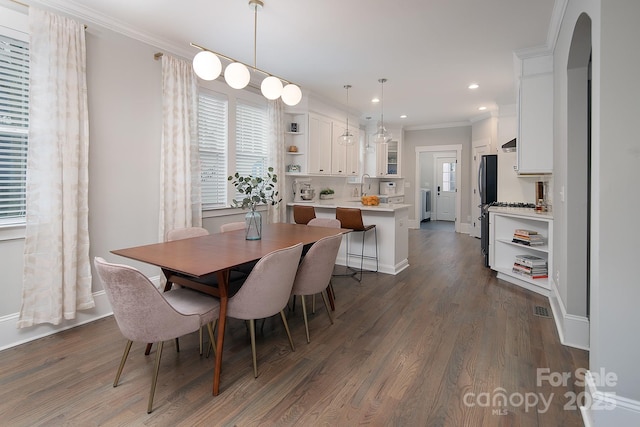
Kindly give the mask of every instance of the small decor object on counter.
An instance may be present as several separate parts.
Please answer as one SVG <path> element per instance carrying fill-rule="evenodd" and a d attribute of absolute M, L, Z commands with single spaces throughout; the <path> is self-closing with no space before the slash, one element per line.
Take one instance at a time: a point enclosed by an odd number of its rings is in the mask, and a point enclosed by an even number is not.
<path fill-rule="evenodd" d="M 370 196 L 362 196 L 361 199 L 361 203 L 366 206 L 378 206 L 380 202 L 378 196 L 372 195 Z"/>
<path fill-rule="evenodd" d="M 295 133 L 299 132 L 298 131 L 298 124 L 294 122 L 290 124 L 290 132 Z"/>
<path fill-rule="evenodd" d="M 233 199 L 232 203 L 234 207 L 239 207 L 251 210 L 245 216 L 245 228 L 247 240 L 261 240 L 262 225 L 261 214 L 256 209 L 258 204 L 263 204 L 276 205 L 282 201 L 276 188 L 277 180 L 277 175 L 273 172 L 273 168 L 269 167 L 266 176 L 262 177 L 255 177 L 251 175 L 243 176 L 236 172 L 235 175 L 228 177 L 238 192 L 245 196 L 240 200 Z"/>
<path fill-rule="evenodd" d="M 320 191 L 320 199 L 325 200 L 334 198 L 334 190 L 330 188 L 325 188 Z"/>

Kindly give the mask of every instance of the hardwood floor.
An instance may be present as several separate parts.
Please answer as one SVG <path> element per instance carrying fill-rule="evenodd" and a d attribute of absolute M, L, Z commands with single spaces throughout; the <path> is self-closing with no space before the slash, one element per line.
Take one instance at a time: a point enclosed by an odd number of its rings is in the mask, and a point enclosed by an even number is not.
<path fill-rule="evenodd" d="M 165 343 L 152 415 L 146 413 L 155 349 L 146 357 L 143 343 L 134 343 L 118 387 L 111 387 L 125 343 L 112 317 L 0 352 L 0 423 L 4 426 L 61 426 L 122 425 L 186 426 L 317 425 L 348 426 L 363 424 L 381 426 L 582 426 L 579 410 L 564 408 L 571 403 L 570 394 L 584 391 L 574 384 L 575 369 L 588 366 L 588 353 L 560 345 L 553 319 L 534 315 L 534 306 L 549 307 L 547 299 L 496 279 L 494 273 L 483 267 L 479 240 L 466 235 L 434 230 L 409 230 L 411 267 L 398 275 L 366 274 L 361 284 L 349 278 L 335 278 L 336 306 L 334 326 L 320 305 L 310 319 L 311 344 L 307 344 L 301 310 L 289 313 L 289 322 L 297 349 L 291 352 L 279 315 L 265 321 L 263 334 L 257 333 L 259 378 L 253 379 L 249 335 L 243 322 L 231 320 L 227 328 L 220 396 L 212 397 L 213 358 L 199 357 L 197 333 L 181 339 L 179 354 L 172 342 Z M 566 386 L 551 387 L 547 381 L 537 382 L 536 368 L 573 375 Z"/>

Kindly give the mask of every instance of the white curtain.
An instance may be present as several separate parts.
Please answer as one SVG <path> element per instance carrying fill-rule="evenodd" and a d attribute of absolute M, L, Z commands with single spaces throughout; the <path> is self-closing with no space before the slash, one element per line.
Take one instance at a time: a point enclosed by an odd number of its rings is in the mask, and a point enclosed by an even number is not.
<path fill-rule="evenodd" d="M 90 309 L 95 305 L 91 291 L 91 273 L 89 255 L 88 210 L 88 156 L 89 142 L 86 73 L 86 56 L 84 26 L 76 22 L 32 7 L 29 14 L 30 40 L 30 68 L 29 133 L 27 168 L 26 230 L 22 304 L 18 325 L 21 328 L 43 323 L 59 324 L 63 319 L 74 319 L 78 310 Z"/>
<path fill-rule="evenodd" d="M 197 82 L 191 63 L 163 54 L 162 61 L 163 127 L 162 132 L 160 213 L 159 230 L 160 241 L 164 241 L 166 232 L 176 228 L 198 226 L 202 224 L 199 156 L 198 151 L 197 120 Z"/>
<path fill-rule="evenodd" d="M 272 223 L 286 222 L 286 212 L 285 165 L 285 159 L 284 140 L 285 130 L 283 110 L 283 102 L 279 98 L 276 100 L 268 101 L 269 131 L 269 161 L 268 166 L 272 166 L 278 178 L 277 190 L 279 191 L 279 195 L 284 201 L 274 206 L 269 206 L 267 222 Z"/>

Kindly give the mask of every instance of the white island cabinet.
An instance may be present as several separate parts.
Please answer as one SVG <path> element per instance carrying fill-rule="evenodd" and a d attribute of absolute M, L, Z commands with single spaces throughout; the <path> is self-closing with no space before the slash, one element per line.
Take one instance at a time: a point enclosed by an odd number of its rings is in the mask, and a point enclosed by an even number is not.
<path fill-rule="evenodd" d="M 510 282 L 548 297 L 551 289 L 551 277 L 553 270 L 552 242 L 553 238 L 553 216 L 548 213 L 536 213 L 534 209 L 520 208 L 512 208 L 490 207 L 489 212 L 489 263 L 491 268 L 497 272 L 497 278 Z M 535 279 L 512 272 L 517 255 L 531 255 L 547 260 L 548 278 Z M 513 242 L 514 232 L 518 229 L 522 229 L 534 231 L 543 237 L 545 244 L 538 246 L 528 246 Z"/>
<path fill-rule="evenodd" d="M 359 201 L 345 200 L 321 200 L 310 203 L 298 203 L 314 207 L 317 218 L 335 218 L 336 207 L 360 208 L 362 212 L 364 225 L 376 224 L 378 246 L 378 272 L 395 275 L 408 267 L 408 210 L 413 205 L 392 203 L 375 206 L 364 206 Z M 375 244 L 374 233 L 367 231 L 365 242 L 365 255 L 375 255 Z M 350 241 L 349 248 L 352 253 L 360 253 L 361 247 L 361 233 L 357 233 L 349 237 Z M 345 236 L 342 243 L 336 264 L 345 266 Z M 363 267 L 367 270 L 375 270 L 375 260 L 365 259 Z M 293 222 L 293 203 L 288 203 L 287 207 L 289 221 Z M 350 256 L 349 265 L 359 267 L 360 260 Z"/>

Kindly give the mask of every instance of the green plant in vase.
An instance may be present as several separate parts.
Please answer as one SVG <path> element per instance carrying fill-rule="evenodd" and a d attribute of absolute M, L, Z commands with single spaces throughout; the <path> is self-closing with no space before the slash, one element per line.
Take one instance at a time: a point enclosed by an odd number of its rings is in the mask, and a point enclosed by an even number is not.
<path fill-rule="evenodd" d="M 231 181 L 237 192 L 243 195 L 241 200 L 234 199 L 232 203 L 234 207 L 238 207 L 250 210 L 245 216 L 246 230 L 246 240 L 257 240 L 261 239 L 262 227 L 262 222 L 261 215 L 256 209 L 259 204 L 276 205 L 282 201 L 276 188 L 277 180 L 277 176 L 273 171 L 273 167 L 269 167 L 266 176 L 253 176 L 251 175 L 243 176 L 236 172 L 234 175 L 228 177 L 228 181 Z"/>
<path fill-rule="evenodd" d="M 320 198 L 323 199 L 332 199 L 334 195 L 334 190 L 330 188 L 325 188 L 320 191 Z"/>

